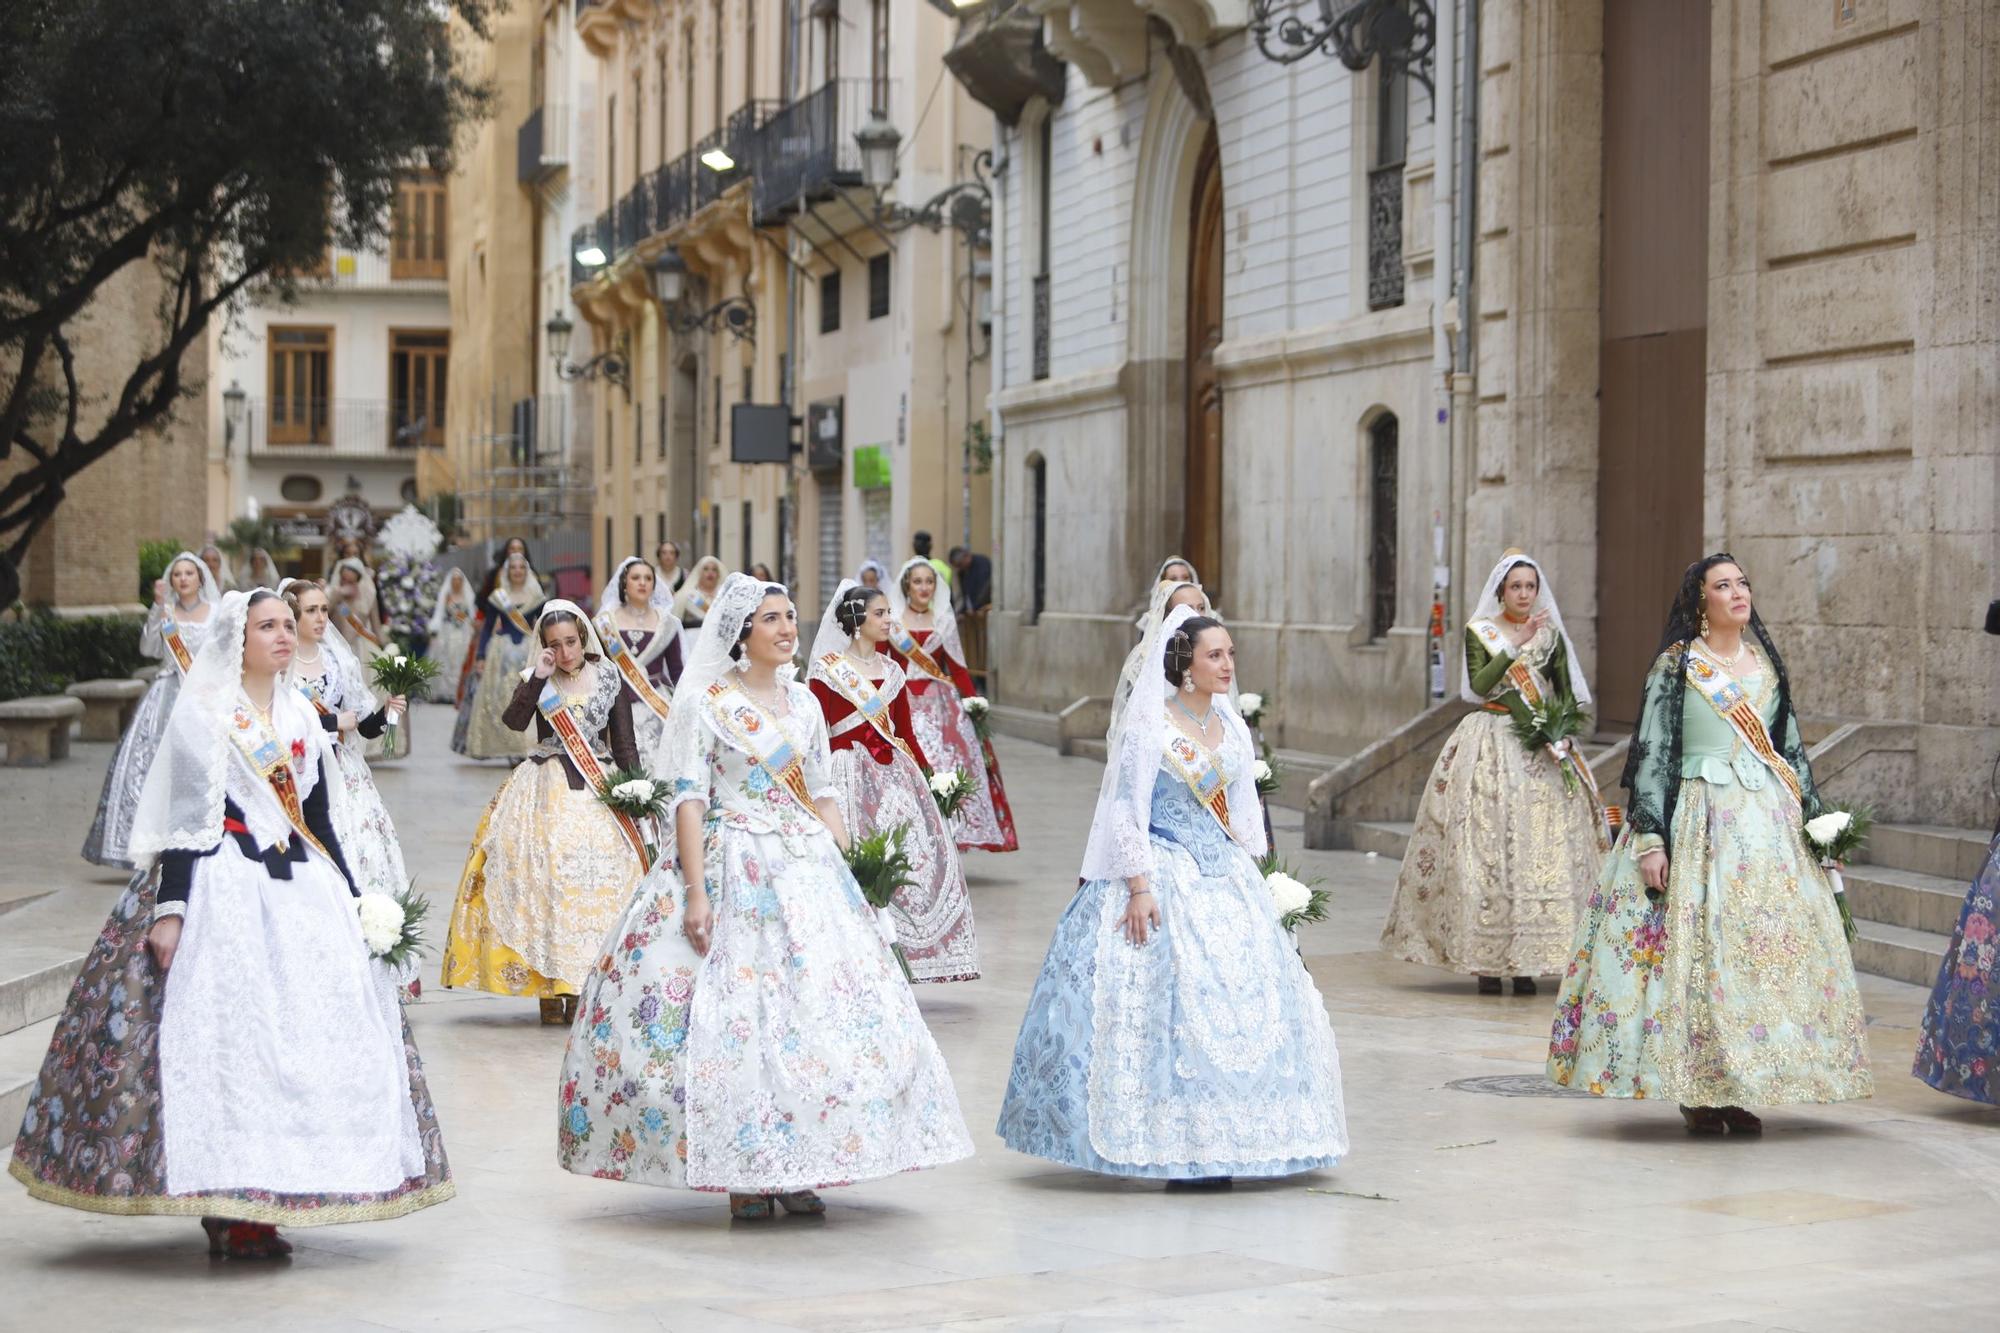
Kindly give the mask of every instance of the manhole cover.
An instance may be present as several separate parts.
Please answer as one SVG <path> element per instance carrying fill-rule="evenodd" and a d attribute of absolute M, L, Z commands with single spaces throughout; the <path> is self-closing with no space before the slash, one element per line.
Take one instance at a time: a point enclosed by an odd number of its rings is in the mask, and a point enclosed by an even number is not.
<path fill-rule="evenodd" d="M 1446 1086 L 1451 1089 L 1473 1093 L 1509 1097 L 1590 1097 L 1589 1093 L 1581 1090 L 1563 1087 L 1550 1082 L 1545 1076 L 1537 1074 L 1513 1074 L 1466 1078 L 1450 1082 Z"/>

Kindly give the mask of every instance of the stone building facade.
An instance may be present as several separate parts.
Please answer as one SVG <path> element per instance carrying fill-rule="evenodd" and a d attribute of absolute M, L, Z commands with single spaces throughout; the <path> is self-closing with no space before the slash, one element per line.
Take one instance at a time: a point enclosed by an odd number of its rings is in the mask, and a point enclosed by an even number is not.
<path fill-rule="evenodd" d="M 1549 568 L 1609 731 L 1629 723 L 1680 571 L 1707 550 L 1730 548 L 1750 571 L 1815 735 L 1845 723 L 1875 723 L 1842 788 L 1899 817 L 1981 826 L 1993 816 L 1988 772 L 2000 742 L 2000 663 L 1978 627 L 1994 587 L 2000 449 L 1993 372 L 2000 341 L 2000 127 L 1994 77 L 2000 13 L 1948 0 L 1761 0 L 1755 3 L 1628 5 L 1595 0 L 1498 0 L 1430 12 L 1433 84 L 1472 99 L 1471 135 L 1432 125 L 1427 91 L 1410 85 L 1402 153 L 1385 147 L 1384 70 L 1267 62 L 1242 9 L 1216 3 L 1030 1 L 966 23 L 960 46 L 1026 14 L 1030 45 L 1067 62 L 1056 95 L 988 98 L 1006 121 L 995 411 L 1002 482 L 996 696 L 1024 727 L 1107 690 L 1153 570 L 1169 551 L 1194 556 L 1237 635 L 1243 684 L 1275 696 L 1274 740 L 1293 749 L 1349 757 L 1416 727 L 1432 693 L 1424 652 L 1440 575 L 1449 672 L 1473 586 L 1506 547 L 1529 549 Z M 1470 239 L 1469 283 L 1447 285 L 1435 271 L 1452 231 Z M 1384 233 L 1400 240 L 1402 305 L 1382 304 Z M 1446 171 L 1469 151 L 1477 168 L 1469 199 Z M 1393 469 L 1370 428 L 1394 418 Z M 1220 200 L 1202 203 L 1209 163 L 1219 164 Z M 1470 59 L 1476 90 L 1451 76 Z"/>
<path fill-rule="evenodd" d="M 197 547 L 205 538 L 205 414 L 200 397 L 184 401 L 161 427 L 133 438 L 71 480 L 59 507 L 29 547 L 22 569 L 22 601 L 32 606 L 48 605 L 66 614 L 141 610 L 137 543 L 149 540 L 175 540 Z M 131 264 L 106 283 L 81 319 L 70 327 L 78 378 L 86 396 L 78 429 L 87 432 L 94 417 L 100 419 L 135 365 L 159 342 L 160 276 L 149 264 Z M 183 383 L 198 389 L 208 376 L 206 350 L 198 341 L 183 359 Z"/>

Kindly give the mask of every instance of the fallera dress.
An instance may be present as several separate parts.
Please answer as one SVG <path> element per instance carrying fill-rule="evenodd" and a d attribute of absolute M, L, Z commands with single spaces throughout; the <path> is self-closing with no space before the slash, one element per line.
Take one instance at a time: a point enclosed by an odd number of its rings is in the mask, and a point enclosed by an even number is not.
<path fill-rule="evenodd" d="M 853 838 L 906 825 L 904 849 L 911 862 L 913 881 L 895 895 L 889 910 L 914 981 L 976 980 L 979 970 L 972 908 L 962 865 L 949 826 L 941 814 L 925 778 L 926 757 L 914 741 L 904 674 L 893 662 L 878 654 L 874 668 L 883 674 L 871 678 L 845 654 L 813 663 L 810 689 L 827 723 L 832 750 L 830 769 L 842 818 Z"/>
<path fill-rule="evenodd" d="M 1513 731 L 1514 720 L 1530 712 L 1523 688 L 1542 700 L 1574 701 L 1564 640 L 1554 625 L 1546 625 L 1516 652 L 1491 622 L 1466 629 L 1467 677 L 1488 703 L 1459 723 L 1434 765 L 1422 795 L 1380 947 L 1398 959 L 1467 974 L 1494 976 L 1556 976 L 1566 968 L 1574 935 L 1577 905 L 1587 897 L 1602 868 L 1597 812 L 1584 782 L 1572 773 L 1569 781 L 1546 751 L 1529 752 Z"/>
<path fill-rule="evenodd" d="M 585 782 L 538 703 L 549 681 L 488 674 L 483 688 L 496 691 L 505 679 L 515 688 L 504 717 L 508 725 L 535 736 L 527 761 L 514 768 L 477 825 L 454 900 L 442 963 L 443 985 L 540 998 L 576 993 L 598 961 L 606 936 L 631 899 L 645 869 L 631 837 Z M 629 710 L 618 707 L 621 679 L 600 659 L 563 703 L 603 769 L 637 767 Z"/>
<path fill-rule="evenodd" d="M 134 869 L 127 847 L 140 792 L 169 721 L 181 685 L 182 671 L 164 636 L 170 613 L 156 605 L 151 609 L 141 633 L 140 652 L 161 662 L 159 671 L 141 699 L 110 760 L 95 815 L 81 852 L 85 860 L 116 869 Z M 191 658 L 206 641 L 215 608 L 210 604 L 208 621 L 185 621 L 173 618 L 181 640 Z"/>
<path fill-rule="evenodd" d="M 1916 1077 L 1941 1092 L 1990 1105 L 2000 1105 L 2000 834 L 1996 834 L 1982 869 L 1971 884 L 1924 1015 L 1913 1069 Z"/>
<path fill-rule="evenodd" d="M 1147 828 L 1129 832 L 1151 844 L 1149 886 L 1156 895 L 1163 923 L 1144 946 L 1134 946 L 1119 928 L 1129 896 L 1122 880 L 1093 880 L 1080 887 L 1058 925 L 1020 1030 L 997 1131 L 1014 1150 L 1102 1174 L 1162 1179 L 1281 1176 L 1334 1166 L 1348 1149 L 1337 1048 L 1325 1005 L 1280 918 L 1254 858 L 1232 839 L 1174 768 L 1168 754 L 1125 753 L 1119 762 L 1156 768 Z M 1245 739 L 1233 732 L 1213 757 L 1228 775 L 1256 762 Z M 1158 729 L 1137 732 L 1136 741 L 1157 741 Z M 1259 818 L 1255 810 L 1231 812 L 1231 820 Z"/>
<path fill-rule="evenodd" d="M 382 735 L 388 718 L 359 679 L 353 657 L 341 657 L 330 641 L 322 646 L 320 662 L 309 666 L 294 659 L 290 680 L 315 707 L 334 749 L 336 777 L 346 796 L 340 835 L 348 866 L 359 892 L 393 896 L 409 889 L 410 881 L 396 832 L 362 751 L 362 741 Z M 351 710 L 359 716 L 355 738 L 344 737 L 337 729 L 338 713 Z"/>
<path fill-rule="evenodd" d="M 488 598 L 476 651 L 479 667 L 477 684 L 469 699 L 464 754 L 479 759 L 524 757 L 533 746 L 527 731 L 514 729 L 506 720 L 522 671 L 528 668 L 538 653 L 532 630 L 543 603 L 538 588 L 531 605 L 512 606 L 506 598 L 504 583 Z"/>
<path fill-rule="evenodd" d="M 618 640 L 661 702 L 670 706 L 674 684 L 682 669 L 682 647 L 678 624 L 662 614 L 660 628 L 649 630 L 620 630 L 613 616 L 607 613 L 598 619 L 598 633 L 607 646 Z M 658 745 L 665 720 L 658 711 L 640 697 L 634 686 L 626 681 L 621 690 L 620 705 L 631 713 L 638 753 L 650 754 Z"/>
<path fill-rule="evenodd" d="M 1662 1098 L 1690 1107 L 1769 1106 L 1866 1098 L 1873 1092 L 1863 1010 L 1832 884 L 1803 838 L 1803 821 L 1818 805 L 1795 721 L 1780 742 L 1767 736 L 1780 702 L 1775 674 L 1761 650 L 1730 675 L 1697 647 L 1689 651 L 1685 682 L 1678 678 L 1679 648 L 1661 654 L 1649 674 L 1635 746 L 1643 753 L 1628 820 L 1581 918 L 1553 1023 L 1546 1073 L 1554 1082 L 1611 1098 Z M 1665 848 L 1669 858 L 1667 890 L 1660 901 L 1648 898 L 1637 863 L 1648 850 Z M 1665 772 L 1671 708 L 1683 713 L 1680 772 Z M 1680 784 L 1669 838 L 1648 823 L 1645 811 L 1664 811 L 1669 783 Z M 1718 706 L 1742 704 L 1762 722 L 1751 732 L 1727 720 Z"/>
<path fill-rule="evenodd" d="M 963 850 L 1015 851 L 1019 845 L 996 754 L 990 742 L 981 739 L 962 702 L 976 692 L 969 672 L 945 648 L 935 629 L 910 629 L 917 654 L 891 646 L 886 653 L 906 675 L 915 738 L 937 772 L 964 770 L 974 785 L 952 820 L 958 846 Z"/>
<path fill-rule="evenodd" d="M 973 1151 L 948 1071 L 882 932 L 882 916 L 866 903 L 829 831 L 803 801 L 833 795 L 824 725 L 806 686 L 786 686 L 787 714 L 777 718 L 726 681 L 703 700 L 681 700 L 677 708 L 701 707 L 704 781 L 677 780 L 675 802 L 704 804 L 705 883 L 714 911 L 712 947 L 698 956 L 682 934 L 680 878 L 665 859 L 644 880 L 586 984 L 561 1070 L 557 1160 L 572 1173 L 667 1187 L 766 1194 L 851 1183 L 964 1159 Z M 796 759 L 798 788 L 774 777 L 747 747 L 782 740 Z"/>

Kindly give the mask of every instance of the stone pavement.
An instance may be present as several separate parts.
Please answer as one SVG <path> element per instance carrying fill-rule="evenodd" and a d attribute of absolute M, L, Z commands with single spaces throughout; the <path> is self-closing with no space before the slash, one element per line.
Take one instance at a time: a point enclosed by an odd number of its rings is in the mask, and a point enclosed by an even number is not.
<path fill-rule="evenodd" d="M 105 1217 L 46 1206 L 0 1179 L 0 1325 L 267 1328 L 784 1330 L 1338 1329 L 1611 1326 L 1627 1329 L 1903 1330 L 1987 1326 L 2000 1285 L 2000 1114 L 1935 1094 L 1907 1076 L 1922 991 L 1864 978 L 1879 1085 L 1872 1102 L 1770 1112 L 1764 1140 L 1690 1141 L 1671 1107 L 1557 1095 L 1539 1079 L 1551 998 L 1478 998 L 1464 980 L 1384 960 L 1373 951 L 1396 866 L 1358 853 L 1305 853 L 1336 893 L 1333 920 L 1305 931 L 1304 947 L 1340 1040 L 1354 1153 L 1335 1171 L 1213 1195 L 1165 1195 L 1157 1184 L 1099 1179 L 1007 1152 L 992 1133 L 1015 1030 L 1054 921 L 1072 892 L 1099 766 L 1004 737 L 999 743 L 1025 851 L 971 859 L 984 979 L 919 992 L 951 1067 L 980 1152 L 966 1164 L 829 1193 L 828 1217 L 732 1225 L 720 1198 L 575 1178 L 554 1166 L 554 1083 L 565 1034 L 538 1026 L 533 1002 L 431 990 L 412 1011 L 460 1188 L 457 1200 L 396 1223 L 291 1231 L 298 1253 L 285 1268 L 212 1263 L 191 1220 Z M 84 948 L 119 882 L 76 858 L 110 746 L 79 743 L 69 763 L 35 773 L 0 769 L 0 988 L 23 969 Z M 439 929 L 473 823 L 503 771 L 448 755 L 446 710 L 422 709 L 414 759 L 378 775 Z M 0 1073 L 38 1061 L 45 1023 L 0 1037 Z M 1298 815 L 1281 811 L 1280 841 L 1298 850 Z"/>

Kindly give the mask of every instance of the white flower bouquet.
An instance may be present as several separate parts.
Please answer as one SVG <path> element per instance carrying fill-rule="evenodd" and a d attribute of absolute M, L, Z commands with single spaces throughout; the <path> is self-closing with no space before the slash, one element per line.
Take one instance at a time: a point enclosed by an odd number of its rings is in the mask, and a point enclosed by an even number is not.
<path fill-rule="evenodd" d="M 971 776 L 962 767 L 946 772 L 934 773 L 929 779 L 928 784 L 942 816 L 948 820 L 953 817 L 973 788 Z"/>
<path fill-rule="evenodd" d="M 1299 877 L 1296 871 L 1282 860 L 1274 849 L 1259 862 L 1259 867 L 1280 917 L 1280 923 L 1287 931 L 1295 932 L 1301 924 L 1325 921 L 1330 905 L 1330 893 L 1322 887 L 1318 879 L 1306 880 Z"/>
<path fill-rule="evenodd" d="M 1272 762 L 1268 757 L 1270 752 L 1267 747 L 1266 752 L 1267 757 L 1256 761 L 1253 771 L 1256 789 L 1260 796 L 1267 798 L 1279 790 L 1283 781 L 1283 770 Z"/>
<path fill-rule="evenodd" d="M 654 780 L 641 769 L 616 769 L 604 777 L 597 791 L 597 800 L 611 809 L 635 819 L 657 817 L 665 813 L 670 791 L 668 784 Z"/>
<path fill-rule="evenodd" d="M 416 894 L 412 886 L 394 895 L 375 893 L 362 894 L 355 903 L 364 941 L 372 957 L 378 958 L 393 970 L 400 972 L 413 963 L 423 946 L 422 924 L 429 909 L 428 899 Z"/>
<path fill-rule="evenodd" d="M 416 699 L 427 697 L 430 685 L 440 672 L 440 665 L 430 657 L 406 655 L 395 643 L 389 642 L 372 662 L 371 673 L 375 687 L 387 694 Z M 400 715 L 391 711 L 386 732 L 386 742 L 393 750 Z"/>
<path fill-rule="evenodd" d="M 1805 837 L 1831 882 L 1847 937 L 1851 943 L 1857 932 L 1852 913 L 1844 892 L 1843 864 L 1865 845 L 1872 823 L 1872 812 L 1865 808 L 1827 806 L 1822 813 L 1807 821 L 1804 826 Z"/>
<path fill-rule="evenodd" d="M 1254 727 L 1260 724 L 1265 713 L 1266 703 L 1261 693 L 1253 692 L 1241 692 L 1237 699 L 1238 712 L 1246 724 Z"/>
<path fill-rule="evenodd" d="M 962 699 L 962 705 L 980 740 L 985 742 L 990 736 L 990 703 L 984 696 L 973 695 Z"/>

